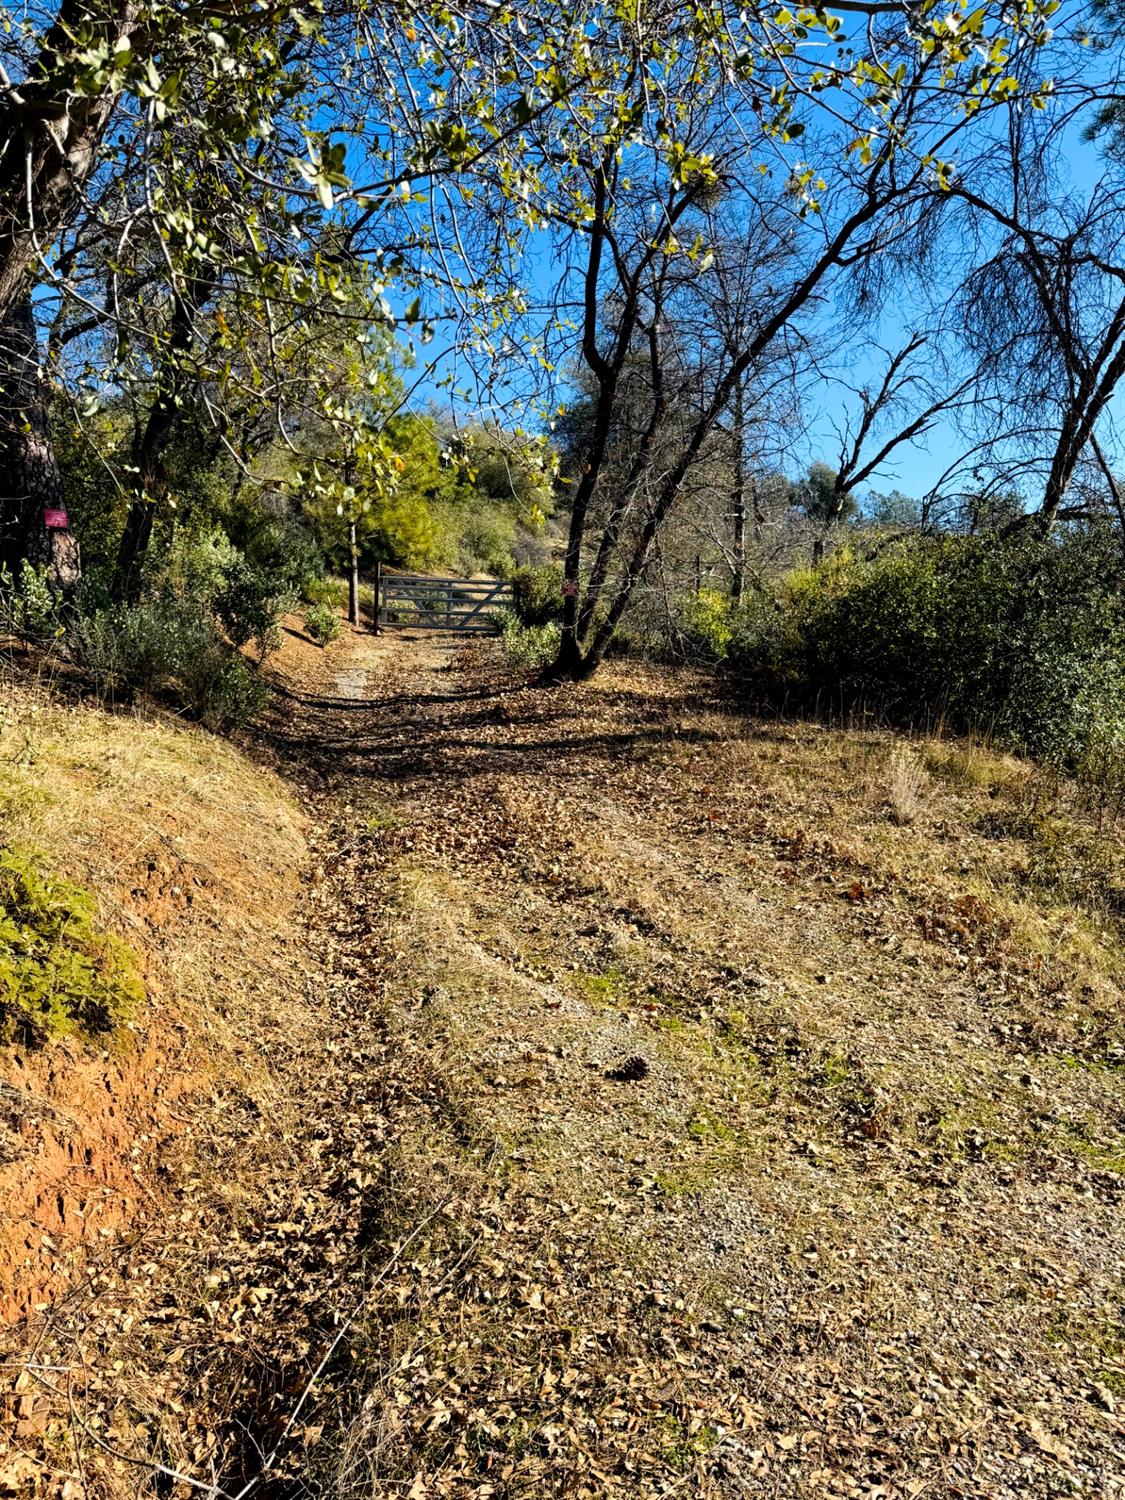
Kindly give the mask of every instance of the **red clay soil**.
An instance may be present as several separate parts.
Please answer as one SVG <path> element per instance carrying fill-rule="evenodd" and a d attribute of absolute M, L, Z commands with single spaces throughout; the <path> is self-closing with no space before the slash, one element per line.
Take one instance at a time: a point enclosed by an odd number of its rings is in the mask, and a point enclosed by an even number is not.
<path fill-rule="evenodd" d="M 187 1071 L 177 1035 L 156 1027 L 132 1050 L 118 1049 L 91 1056 L 85 1047 L 65 1041 L 41 1052 L 12 1051 L 0 1066 L 0 1322 L 14 1323 L 62 1297 L 90 1248 L 159 1206 L 160 1184 L 155 1164 L 166 1157 L 170 1142 L 184 1124 L 174 1113 L 178 1100 L 198 1082 Z"/>

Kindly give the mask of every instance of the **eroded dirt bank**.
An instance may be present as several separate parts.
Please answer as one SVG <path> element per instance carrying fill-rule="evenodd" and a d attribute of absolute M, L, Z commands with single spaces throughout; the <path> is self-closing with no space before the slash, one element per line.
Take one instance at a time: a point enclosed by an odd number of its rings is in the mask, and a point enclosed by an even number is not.
<path fill-rule="evenodd" d="M 229 1081 L 252 1070 L 253 1028 L 245 1022 L 276 987 L 305 855 L 301 815 L 285 783 L 213 737 L 166 719 L 69 702 L 61 691 L 27 671 L 0 681 L 0 831 L 6 848 L 89 891 L 101 923 L 134 949 L 146 996 L 104 1040 L 63 1035 L 44 1046 L 0 1046 L 0 1324 L 35 1318 L 76 1290 L 90 1253 L 136 1233 L 166 1209 L 163 1194 L 180 1142 L 215 1074 Z"/>
<path fill-rule="evenodd" d="M 730 711 L 703 681 L 616 665 L 592 685 L 547 693 L 507 680 L 484 653 L 441 641 L 358 637 L 327 656 L 287 647 L 281 695 L 264 740 L 311 819 L 313 860 L 295 940 L 301 982 L 263 1010 L 273 1098 L 227 1093 L 192 1178 L 176 1183 L 175 1234 L 157 1234 L 99 1269 L 87 1302 L 52 1318 L 23 1391 L 41 1434 L 24 1433 L 8 1464 L 18 1481 L 91 1493 L 136 1493 L 164 1466 L 158 1489 L 189 1492 L 175 1474 L 222 1490 L 371 1496 L 973 1496 L 1111 1495 L 1124 1487 L 1121 1190 L 1125 1153 L 1116 936 L 1051 903 L 1028 876 L 1037 855 L 1015 813 L 1027 789 L 1010 763 L 963 771 L 944 749 L 898 746 L 886 736 L 754 723 Z M 893 758 L 908 752 L 922 768 L 914 807 L 902 808 Z"/>

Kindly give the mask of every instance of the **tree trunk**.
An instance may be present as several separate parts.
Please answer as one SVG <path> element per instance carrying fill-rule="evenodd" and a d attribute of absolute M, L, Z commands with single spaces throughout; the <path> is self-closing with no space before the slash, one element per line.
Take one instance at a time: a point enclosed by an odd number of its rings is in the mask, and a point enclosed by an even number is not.
<path fill-rule="evenodd" d="M 578 613 L 576 634 L 580 647 L 586 642 L 597 611 L 602 593 L 624 524 L 632 509 L 637 491 L 664 421 L 667 410 L 660 330 L 661 303 L 654 307 L 648 334 L 653 399 L 648 421 L 628 475 L 621 488 L 606 524 L 586 586 L 584 599 Z"/>
<path fill-rule="evenodd" d="M 577 632 L 577 598 L 564 593 L 563 604 L 563 626 L 556 658 L 544 675 L 546 681 L 579 681 L 584 674 L 584 658 Z"/>
<path fill-rule="evenodd" d="M 16 579 L 24 561 L 45 569 L 49 583 L 61 595 L 72 593 L 80 579 L 80 561 L 77 540 L 69 529 L 61 476 L 52 439 L 48 395 L 41 367 L 30 289 L 25 282 L 24 291 L 0 322 L 0 487 L 0 561 Z"/>
<path fill-rule="evenodd" d="M 742 598 L 745 582 L 746 488 L 745 469 L 745 426 L 744 383 L 740 377 L 735 388 L 734 421 L 734 451 L 733 518 L 733 569 L 731 589 L 731 597 L 736 603 Z"/>
<path fill-rule="evenodd" d="M 875 219 L 886 204 L 894 200 L 895 189 L 880 188 L 879 178 L 894 154 L 890 140 L 881 149 L 867 176 L 867 189 L 861 203 L 843 223 L 809 269 L 775 307 L 717 383 L 709 402 L 699 415 L 678 460 L 664 477 L 658 496 L 644 524 L 605 618 L 598 623 L 590 643 L 583 651 L 576 636 L 577 596 L 564 598 L 563 631 L 558 658 L 551 676 L 581 678 L 597 669 L 647 563 L 652 544 L 705 441 L 733 397 L 735 385 L 744 380 L 752 364 L 811 297 L 827 273 L 842 262 L 853 235 Z M 573 514 L 564 574 L 567 582 L 577 584 L 582 530 L 586 519 L 584 511 L 578 528 Z M 598 473 L 589 465 L 579 489 L 588 497 L 596 485 Z M 613 394 L 607 382 L 601 384 L 601 399 L 608 397 L 607 424 L 611 418 Z M 596 326 L 590 319 L 591 276 L 587 274 L 587 334 Z M 587 361 L 597 374 L 600 366 L 587 356 Z M 596 234 L 592 246 L 601 254 Z"/>
<path fill-rule="evenodd" d="M 62 0 L 54 23 L 46 34 L 35 65 L 19 88 L 5 88 L 7 99 L 0 111 L 0 320 L 23 296 L 28 268 L 37 255 L 46 254 L 72 213 L 81 190 L 96 164 L 99 145 L 118 98 L 113 92 L 85 95 L 74 89 L 77 46 L 72 38 L 83 30 L 105 41 L 113 53 L 134 27 L 134 0 L 116 0 L 101 11 L 84 0 Z"/>
<path fill-rule="evenodd" d="M 193 335 L 193 306 L 198 304 L 176 294 L 169 328 L 168 341 L 158 372 L 156 393 L 145 424 L 134 441 L 132 453 L 133 496 L 119 547 L 112 584 L 112 596 L 119 601 L 135 602 L 140 592 L 144 566 L 152 534 L 156 505 L 163 492 L 165 479 L 163 457 L 181 419 L 180 395 L 182 384 L 181 358 L 190 351 Z M 195 289 L 205 300 L 211 288 L 204 286 Z"/>
<path fill-rule="evenodd" d="M 611 358 L 607 360 L 598 350 L 599 276 L 605 244 L 609 162 L 604 160 L 594 176 L 594 209 L 589 256 L 584 280 L 583 357 L 597 380 L 598 389 L 591 445 L 574 496 L 564 557 L 560 647 L 550 677 L 562 679 L 579 676 L 583 655 L 579 637 L 579 602 L 581 563 L 587 515 L 609 441 L 618 381 L 628 352 L 637 317 L 637 296 L 626 299 Z"/>

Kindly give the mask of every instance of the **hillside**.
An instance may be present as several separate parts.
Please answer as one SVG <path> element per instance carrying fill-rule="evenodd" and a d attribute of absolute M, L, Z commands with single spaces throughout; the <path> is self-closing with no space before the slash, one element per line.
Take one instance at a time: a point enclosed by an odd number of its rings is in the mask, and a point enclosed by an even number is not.
<path fill-rule="evenodd" d="M 1125 1182 L 1120 841 L 1031 767 L 968 745 L 746 718 L 710 678 L 615 663 L 588 685 L 546 692 L 509 679 L 488 652 L 431 639 L 348 637 L 324 654 L 288 636 L 269 720 L 238 750 L 168 721 L 68 706 L 23 684 L 5 689 L 4 802 L 16 836 L 98 891 L 105 918 L 141 952 L 150 996 L 126 1035 L 95 1060 L 75 1040 L 8 1057 L 6 1079 L 49 1100 L 96 1072 L 130 1133 L 109 1143 L 107 1235 L 76 1234 L 67 1291 L 12 1332 L 16 1392 L 0 1479 L 14 1494 L 216 1494 L 430 1496 L 1105 1496 L 1124 1490 L 1121 1196 Z M 23 1190 L 21 1232 L 42 1284 L 62 1226 Z M 0 1171 L 0 1194 L 58 1167 L 60 1134 Z"/>

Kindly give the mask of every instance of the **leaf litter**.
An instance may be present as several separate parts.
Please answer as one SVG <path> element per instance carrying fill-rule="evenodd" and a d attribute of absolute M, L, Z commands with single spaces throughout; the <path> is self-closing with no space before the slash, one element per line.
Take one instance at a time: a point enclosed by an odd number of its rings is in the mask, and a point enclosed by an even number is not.
<path fill-rule="evenodd" d="M 1125 1389 L 1120 1226 L 1122 1087 L 1113 1065 L 1112 1007 L 1030 953 L 961 869 L 1001 857 L 995 840 L 936 828 L 933 808 L 888 827 L 874 765 L 888 737 L 749 722 L 721 701 L 709 680 L 617 664 L 593 685 L 546 692 L 507 677 L 487 653 L 412 639 L 354 640 L 368 697 L 336 694 L 319 664 L 295 680 L 267 749 L 301 785 L 314 822 L 299 974 L 268 1038 L 286 1104 L 270 1113 L 220 1090 L 166 1221 L 94 1263 L 84 1294 L 52 1312 L 19 1364 L 16 1434 L 0 1467 L 10 1491 L 378 1496 L 711 1496 L 1014 1497 L 1125 1492 L 1125 1447 L 1115 1394 Z"/>

